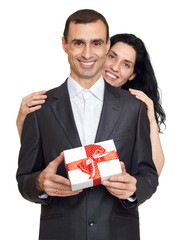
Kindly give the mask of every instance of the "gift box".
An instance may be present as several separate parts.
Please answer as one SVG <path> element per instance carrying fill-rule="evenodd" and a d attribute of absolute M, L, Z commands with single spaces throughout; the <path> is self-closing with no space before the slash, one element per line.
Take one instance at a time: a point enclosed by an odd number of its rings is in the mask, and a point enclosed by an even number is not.
<path fill-rule="evenodd" d="M 121 174 L 122 172 L 118 156 L 115 145 L 112 139 L 105 141 L 80 147 L 72 149 L 66 150 L 64 152 L 64 159 L 69 180 L 71 181 L 72 191 L 86 188 L 98 185 L 104 180 L 107 180 L 110 176 L 117 175 Z"/>

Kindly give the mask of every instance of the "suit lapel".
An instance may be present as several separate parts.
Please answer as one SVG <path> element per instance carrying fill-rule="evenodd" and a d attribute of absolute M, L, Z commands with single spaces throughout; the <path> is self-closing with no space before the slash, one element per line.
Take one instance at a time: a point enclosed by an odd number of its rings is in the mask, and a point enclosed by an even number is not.
<path fill-rule="evenodd" d="M 79 136 L 75 122 L 70 101 L 68 92 L 67 87 L 67 81 L 59 87 L 53 96 L 54 101 L 51 103 L 51 107 L 54 113 L 56 118 L 65 134 L 71 144 L 72 148 L 78 147 L 82 145 Z M 118 120 L 120 115 L 123 108 L 123 103 L 120 102 L 120 95 L 119 91 L 105 82 L 105 88 L 104 101 L 101 115 L 97 132 L 95 142 L 99 142 L 101 141 L 108 140 Z"/>
<path fill-rule="evenodd" d="M 55 93 L 53 97 L 56 100 L 51 103 L 51 107 L 55 115 L 55 116 L 59 123 L 66 136 L 71 144 L 73 148 L 81 146 L 81 144 L 79 136 L 74 119 L 74 118 L 71 105 L 67 88 L 67 81 L 59 87 Z"/>
<path fill-rule="evenodd" d="M 104 101 L 102 111 L 98 128 L 96 136 L 95 142 L 98 142 L 110 139 L 110 136 L 118 120 L 120 115 L 123 108 L 123 102 L 121 105 L 120 98 L 120 94 L 118 90 L 114 87 L 110 86 L 109 84 L 105 83 L 105 90 Z"/>

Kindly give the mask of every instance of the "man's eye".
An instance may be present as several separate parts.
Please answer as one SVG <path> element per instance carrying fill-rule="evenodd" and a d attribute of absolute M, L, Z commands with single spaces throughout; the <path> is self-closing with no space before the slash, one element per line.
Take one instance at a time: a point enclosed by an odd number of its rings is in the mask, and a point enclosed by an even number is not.
<path fill-rule="evenodd" d="M 102 44 L 99 42 L 94 42 L 94 44 L 93 42 L 94 46 L 100 46 Z"/>
<path fill-rule="evenodd" d="M 77 46 L 81 46 L 82 44 L 82 42 L 80 41 L 76 41 L 74 44 Z"/>

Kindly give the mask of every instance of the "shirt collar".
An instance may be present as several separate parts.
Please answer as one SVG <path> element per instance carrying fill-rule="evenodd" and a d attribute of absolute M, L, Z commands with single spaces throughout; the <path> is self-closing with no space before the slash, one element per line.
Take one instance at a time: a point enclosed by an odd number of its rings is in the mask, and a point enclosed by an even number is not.
<path fill-rule="evenodd" d="M 103 77 L 101 76 L 99 80 L 89 89 L 88 90 L 89 91 L 96 97 L 100 100 L 103 101 L 104 95 L 105 83 Z M 67 85 L 69 93 L 70 98 L 72 98 L 79 94 L 80 92 L 84 90 L 87 91 L 87 90 L 88 89 L 84 89 L 80 84 L 78 84 L 70 75 L 67 81 Z"/>

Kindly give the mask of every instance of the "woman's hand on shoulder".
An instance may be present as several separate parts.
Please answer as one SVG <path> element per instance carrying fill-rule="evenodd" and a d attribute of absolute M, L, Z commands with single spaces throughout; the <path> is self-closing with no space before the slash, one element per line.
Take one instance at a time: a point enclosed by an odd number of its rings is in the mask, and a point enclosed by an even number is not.
<path fill-rule="evenodd" d="M 153 123 L 151 122 L 156 121 L 155 117 L 154 106 L 153 101 L 143 92 L 139 90 L 131 89 L 129 89 L 130 92 L 133 96 L 134 94 L 136 98 L 142 101 L 146 104 L 147 108 L 147 113 L 150 123 Z"/>
<path fill-rule="evenodd" d="M 23 124 L 25 119 L 28 114 L 35 111 L 40 109 L 45 102 L 45 99 L 48 97 L 45 95 L 46 91 L 44 89 L 43 91 L 35 92 L 23 98 L 21 103 L 16 122 L 19 133 L 19 135 L 21 135 Z"/>
<path fill-rule="evenodd" d="M 23 98 L 21 104 L 20 108 L 21 114 L 23 114 L 26 118 L 26 115 L 37 110 L 41 108 L 41 105 L 45 103 L 45 99 L 48 97 L 45 95 L 46 91 L 44 89 L 43 91 L 35 92 Z"/>

